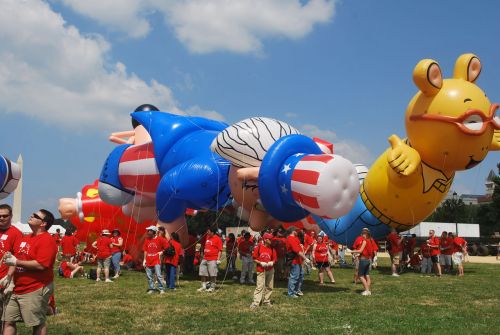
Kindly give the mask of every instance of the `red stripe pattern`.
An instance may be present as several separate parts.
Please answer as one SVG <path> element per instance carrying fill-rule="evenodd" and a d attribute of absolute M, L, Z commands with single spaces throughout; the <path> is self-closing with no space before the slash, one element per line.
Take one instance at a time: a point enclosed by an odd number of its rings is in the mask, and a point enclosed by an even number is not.
<path fill-rule="evenodd" d="M 140 194 L 143 193 L 155 193 L 160 181 L 160 176 L 158 172 L 154 158 L 154 148 L 152 143 L 147 143 L 142 145 L 132 146 L 126 149 L 120 160 L 120 181 L 124 187 Z"/>

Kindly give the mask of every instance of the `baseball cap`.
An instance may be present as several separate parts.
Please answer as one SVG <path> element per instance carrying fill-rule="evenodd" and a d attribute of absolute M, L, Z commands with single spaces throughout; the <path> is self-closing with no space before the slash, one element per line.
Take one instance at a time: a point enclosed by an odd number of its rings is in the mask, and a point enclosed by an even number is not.
<path fill-rule="evenodd" d="M 273 235 L 269 233 L 265 233 L 263 236 L 263 239 L 273 239 L 274 236 Z"/>
<path fill-rule="evenodd" d="M 110 233 L 108 229 L 104 229 L 103 231 L 102 229 L 102 235 L 110 235 Z"/>
<path fill-rule="evenodd" d="M 147 226 L 146 230 L 151 230 L 155 232 L 159 231 L 157 230 L 159 229 L 155 226 L 152 225 L 148 227 Z"/>

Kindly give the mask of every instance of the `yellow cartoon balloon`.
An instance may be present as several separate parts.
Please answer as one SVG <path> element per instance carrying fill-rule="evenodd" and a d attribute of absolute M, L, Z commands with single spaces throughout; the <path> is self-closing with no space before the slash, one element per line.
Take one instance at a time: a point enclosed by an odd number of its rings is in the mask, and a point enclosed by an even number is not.
<path fill-rule="evenodd" d="M 478 57 L 472 54 L 464 54 L 457 59 L 454 70 L 453 78 L 445 79 L 437 62 L 426 58 L 417 64 L 413 72 L 413 79 L 419 91 L 410 102 L 407 108 L 405 118 L 407 138 L 401 140 L 396 134 L 389 137 L 390 147 L 374 162 L 360 187 L 360 198 L 351 213 L 337 220 L 322 220 L 315 218 L 318 223 L 331 237 L 341 241 L 351 241 L 364 226 L 372 227 L 376 235 L 382 236 L 392 227 L 400 231 L 409 229 L 428 217 L 440 203 L 449 191 L 456 171 L 469 169 L 480 163 L 490 151 L 500 150 L 500 120 L 496 113 L 499 105 L 491 103 L 485 94 L 475 83 L 481 72 L 482 66 Z"/>

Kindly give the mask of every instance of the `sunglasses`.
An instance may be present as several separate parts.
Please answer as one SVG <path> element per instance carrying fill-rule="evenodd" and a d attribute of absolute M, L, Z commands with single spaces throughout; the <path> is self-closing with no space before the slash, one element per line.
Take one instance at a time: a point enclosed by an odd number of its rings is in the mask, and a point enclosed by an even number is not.
<path fill-rule="evenodd" d="M 44 221 L 44 218 L 41 218 L 37 213 L 33 213 L 32 216 L 34 218 L 38 219 L 42 221 Z"/>
<path fill-rule="evenodd" d="M 478 110 L 470 110 L 457 117 L 430 114 L 414 115 L 410 116 L 410 120 L 414 121 L 421 120 L 430 120 L 444 122 L 454 124 L 464 133 L 472 135 L 481 135 L 486 131 L 488 124 L 491 124 L 495 130 L 500 130 L 500 117 L 496 116 L 496 112 L 499 107 L 499 104 L 492 104 L 490 107 L 490 115 L 488 116 L 484 115 L 484 113 Z"/>
<path fill-rule="evenodd" d="M 6 218 L 10 217 L 10 214 L 6 214 L 4 215 L 0 215 L 0 218 L 4 219 L 2 218 Z"/>

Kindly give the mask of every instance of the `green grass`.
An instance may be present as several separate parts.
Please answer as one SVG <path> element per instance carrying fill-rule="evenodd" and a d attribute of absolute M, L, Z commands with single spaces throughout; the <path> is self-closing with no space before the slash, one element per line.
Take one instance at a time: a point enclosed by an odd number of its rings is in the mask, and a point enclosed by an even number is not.
<path fill-rule="evenodd" d="M 240 285 L 227 278 L 216 293 L 198 293 L 199 282 L 196 277 L 182 279 L 178 290 L 162 295 L 146 295 L 147 281 L 144 273 L 128 272 L 114 283 L 96 283 L 86 279 L 56 279 L 56 299 L 60 314 L 47 320 L 50 334 L 318 334 L 492 334 L 500 331 L 500 281 L 500 265 L 466 264 L 466 275 L 462 279 L 448 274 L 441 278 L 433 277 L 422 277 L 418 274 L 408 273 L 396 278 L 389 276 L 388 260 L 382 260 L 383 267 L 372 271 L 373 285 L 371 297 L 360 296 L 362 286 L 352 284 L 353 269 L 333 269 L 338 284 L 318 286 L 316 273 L 306 278 L 303 297 L 299 299 L 286 298 L 286 283 L 279 283 L 272 295 L 274 306 L 249 310 L 254 287 L 250 285 Z M 29 332 L 22 324 L 19 328 L 24 334 Z"/>

